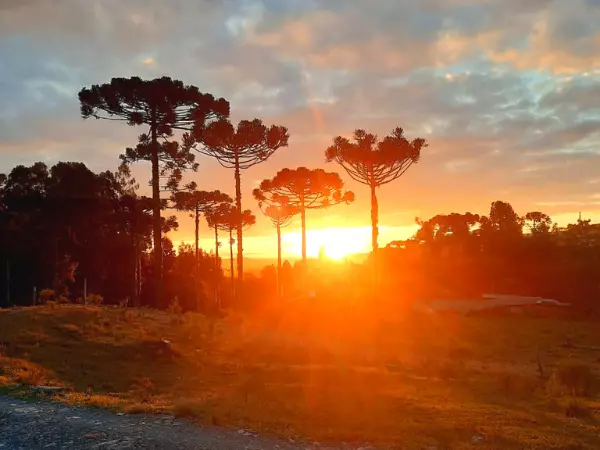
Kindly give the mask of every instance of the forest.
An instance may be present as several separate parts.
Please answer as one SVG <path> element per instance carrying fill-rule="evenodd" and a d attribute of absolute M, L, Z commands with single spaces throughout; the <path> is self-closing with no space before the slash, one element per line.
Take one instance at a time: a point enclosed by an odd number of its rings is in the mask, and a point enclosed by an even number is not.
<path fill-rule="evenodd" d="M 282 168 L 253 191 L 250 199 L 242 198 L 241 180 L 246 170 L 269 159 L 277 151 L 288 146 L 289 132 L 285 126 L 264 124 L 259 118 L 231 124 L 229 102 L 167 77 L 150 80 L 135 78 L 113 78 L 109 83 L 82 88 L 79 94 L 82 117 L 116 121 L 115 126 L 132 126 L 142 130 L 137 143 L 114 158 L 116 170 L 94 173 L 82 162 L 59 162 L 50 167 L 41 162 L 15 167 L 0 177 L 0 297 L 2 306 L 29 305 L 45 301 L 80 302 L 84 298 L 112 304 L 166 308 L 175 303 L 184 310 L 212 310 L 227 306 L 241 306 L 316 292 L 318 297 L 362 296 L 401 302 L 432 298 L 475 298 L 486 292 L 538 296 L 571 302 L 583 312 L 597 311 L 600 288 L 600 226 L 583 218 L 562 228 L 540 210 L 517 213 L 507 201 L 493 201 L 489 212 L 440 214 L 428 219 L 416 218 L 420 228 L 411 239 L 394 241 L 379 249 L 377 188 L 399 179 L 410 168 L 426 157 L 427 142 L 421 138 L 408 139 L 400 126 L 382 138 L 358 128 L 351 137 L 334 136 L 329 148 L 322 149 L 324 167 Z M 353 202 L 357 195 L 369 195 L 371 206 L 372 252 L 364 264 L 308 260 L 306 253 L 307 211 Z M 256 223 L 257 213 L 270 219 L 279 248 L 277 265 L 265 267 L 260 276 L 244 273 L 243 232 Z M 184 183 L 188 173 L 199 172 L 198 180 L 202 180 L 202 158 L 214 158 L 232 173 L 231 193 L 216 191 L 195 182 Z M 296 217 L 300 219 L 302 234 L 302 259 L 294 265 L 282 261 L 281 236 L 284 228 Z M 195 222 L 195 244 L 174 246 L 166 234 L 178 227 L 175 211 L 191 214 Z M 141 161 L 150 163 L 151 196 L 140 195 L 139 183 L 131 175 L 130 166 Z M 203 219 L 214 232 L 214 248 L 198 248 L 198 228 Z M 369 188 L 355 193 L 346 188 L 343 175 Z M 223 251 L 231 264 L 226 277 L 223 266 Z M 326 168 L 340 167 L 342 175 Z"/>

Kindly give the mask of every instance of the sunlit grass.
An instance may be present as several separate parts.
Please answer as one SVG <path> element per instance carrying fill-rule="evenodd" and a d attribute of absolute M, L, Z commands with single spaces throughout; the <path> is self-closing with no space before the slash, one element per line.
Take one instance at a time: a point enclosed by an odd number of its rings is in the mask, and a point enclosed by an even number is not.
<path fill-rule="evenodd" d="M 161 412 L 189 418 L 203 424 L 233 426 L 268 433 L 324 441 L 403 445 L 411 449 L 433 444 L 441 448 L 471 448 L 474 436 L 480 448 L 600 448 L 598 386 L 600 330 L 592 323 L 546 319 L 433 316 L 393 313 L 381 304 L 377 316 L 362 304 L 324 305 L 294 303 L 282 308 L 270 307 L 250 315 L 231 313 L 223 320 L 192 314 L 167 313 L 145 310 L 73 306 L 0 311 L 0 385 L 57 384 L 69 388 L 57 398 L 70 403 L 131 412 Z"/>

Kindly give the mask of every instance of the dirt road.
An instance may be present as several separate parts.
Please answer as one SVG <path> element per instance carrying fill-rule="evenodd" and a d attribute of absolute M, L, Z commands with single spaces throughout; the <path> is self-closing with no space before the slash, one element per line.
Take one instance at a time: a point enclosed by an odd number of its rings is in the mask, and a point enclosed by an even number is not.
<path fill-rule="evenodd" d="M 50 402 L 28 402 L 9 397 L 0 396 L 0 450 L 61 449 L 77 450 L 82 449 L 169 449 L 222 450 L 285 450 L 326 449 L 317 443 L 306 444 L 257 436 L 247 430 L 229 430 L 217 428 L 203 428 L 169 416 L 119 415 L 103 410 L 91 408 L 78 408 Z"/>

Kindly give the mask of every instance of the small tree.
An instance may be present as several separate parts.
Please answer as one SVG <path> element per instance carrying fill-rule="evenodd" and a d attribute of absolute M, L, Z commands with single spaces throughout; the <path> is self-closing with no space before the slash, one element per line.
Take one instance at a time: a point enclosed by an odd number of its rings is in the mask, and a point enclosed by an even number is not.
<path fill-rule="evenodd" d="M 287 128 L 273 125 L 269 127 L 265 126 L 259 118 L 251 121 L 244 120 L 238 123 L 236 129 L 229 121 L 223 120 L 214 122 L 206 126 L 199 124 L 191 135 L 186 135 L 184 141 L 189 148 L 195 148 L 202 154 L 214 157 L 224 167 L 234 170 L 236 192 L 235 199 L 238 214 L 242 214 L 241 171 L 267 160 L 277 149 L 287 146 L 289 137 Z M 238 280 L 243 281 L 243 230 L 240 226 L 237 230 L 237 258 Z M 202 145 L 196 146 L 196 141 Z"/>
<path fill-rule="evenodd" d="M 274 203 L 270 203 L 267 198 L 264 197 L 259 189 L 255 189 L 253 192 L 254 197 L 258 200 L 259 206 L 264 215 L 268 218 L 276 229 L 277 241 L 277 281 L 277 294 L 281 296 L 281 283 L 280 276 L 282 265 L 282 254 L 281 229 L 290 224 L 294 216 L 298 214 L 299 212 L 298 208 L 295 208 L 286 204 Z"/>
<path fill-rule="evenodd" d="M 159 178 L 161 175 L 179 178 L 182 171 L 189 167 L 195 169 L 194 156 L 186 146 L 181 147 L 175 142 L 168 141 L 173 135 L 173 130 L 191 130 L 193 126 L 201 128 L 212 120 L 228 118 L 229 114 L 229 103 L 223 99 L 215 99 L 211 94 L 203 94 L 194 86 L 186 86 L 180 81 L 165 77 L 147 81 L 136 77 L 129 78 L 113 78 L 109 84 L 96 85 L 82 89 L 79 93 L 82 117 L 122 121 L 132 126 L 148 125 L 148 132 L 140 135 L 138 145 L 134 148 L 128 148 L 122 157 L 123 161 L 129 163 L 141 160 L 150 162 L 152 169 L 153 228 L 155 283 L 155 292 L 158 304 L 162 304 L 162 246 L 160 213 L 161 207 Z"/>
<path fill-rule="evenodd" d="M 342 203 L 349 203 L 354 201 L 354 194 L 350 191 L 345 191 L 343 182 L 337 173 L 326 172 L 322 169 L 309 169 L 305 167 L 300 167 L 296 169 L 284 169 L 278 172 L 274 178 L 263 180 L 258 189 L 254 189 L 254 196 L 261 203 L 286 205 L 296 210 L 301 215 L 302 249 L 302 260 L 306 262 L 306 209 L 319 209 Z"/>
<path fill-rule="evenodd" d="M 371 194 L 372 250 L 375 254 L 378 248 L 378 202 L 376 194 L 376 188 L 393 181 L 405 173 L 412 164 L 418 162 L 422 148 L 427 146 L 426 141 L 420 137 L 408 142 L 401 127 L 395 129 L 390 135 L 381 140 L 375 135 L 359 129 L 354 132 L 353 141 L 340 136 L 334 138 L 334 143 L 325 152 L 327 162 L 334 161 L 341 165 L 353 180 L 369 186 Z"/>
<path fill-rule="evenodd" d="M 219 241 L 219 226 L 224 217 L 230 209 L 232 207 L 231 202 L 224 202 L 206 210 L 204 215 L 209 228 L 213 229 L 214 233 L 215 243 L 215 299 L 217 303 L 220 303 L 219 289 L 220 285 L 221 269 L 221 261 L 219 257 L 219 248 L 221 244 Z"/>
<path fill-rule="evenodd" d="M 549 233 L 552 227 L 553 223 L 551 217 L 544 213 L 537 211 L 529 212 L 524 216 L 522 220 L 524 224 L 528 228 L 532 235 L 536 236 L 545 235 Z"/>
<path fill-rule="evenodd" d="M 171 199 L 176 209 L 182 211 L 191 211 L 190 217 L 194 218 L 195 222 L 195 260 L 193 274 L 194 272 L 194 280 L 196 300 L 198 303 L 199 297 L 198 271 L 199 251 L 199 231 L 200 215 L 222 203 L 233 202 L 230 196 L 217 190 L 213 191 L 198 191 L 196 182 L 191 182 L 185 186 L 184 190 L 173 192 Z"/>
<path fill-rule="evenodd" d="M 216 221 L 216 226 L 219 230 L 227 232 L 229 236 L 230 262 L 230 274 L 232 293 L 235 294 L 234 278 L 233 245 L 236 241 L 233 237 L 233 231 L 241 228 L 241 229 L 245 230 L 252 226 L 256 223 L 256 216 L 249 210 L 243 210 L 241 216 L 237 213 L 237 208 L 233 205 L 223 204 L 223 207 L 218 211 L 218 215 L 210 220 Z"/>

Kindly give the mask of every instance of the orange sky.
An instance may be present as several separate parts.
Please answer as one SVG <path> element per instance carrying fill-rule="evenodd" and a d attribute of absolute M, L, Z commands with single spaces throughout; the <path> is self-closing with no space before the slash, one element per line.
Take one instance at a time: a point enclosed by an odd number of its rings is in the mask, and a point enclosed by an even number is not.
<path fill-rule="evenodd" d="M 424 137 L 429 143 L 419 162 L 399 180 L 379 190 L 381 231 L 380 244 L 412 235 L 415 217 L 454 212 L 487 213 L 492 200 L 510 201 L 520 215 L 536 209 L 548 213 L 562 224 L 575 221 L 579 212 L 597 221 L 600 215 L 600 8 L 596 0 L 524 1 L 373 0 L 322 0 L 290 2 L 275 0 L 231 0 L 223 2 L 136 0 L 2 2 L 0 20 L 0 172 L 9 171 L 15 164 L 81 160 L 94 170 L 115 169 L 122 149 L 135 143 L 142 130 L 111 122 L 81 121 L 77 93 L 83 86 L 110 81 L 110 77 L 138 75 L 145 78 L 168 75 L 230 100 L 233 120 L 260 118 L 268 124 L 286 125 L 291 135 L 289 147 L 279 150 L 269 161 L 242 173 L 243 206 L 258 212 L 250 191 L 263 179 L 273 177 L 280 168 L 304 166 L 339 172 L 357 196 L 354 204 L 337 206 L 325 211 L 310 211 L 307 218 L 309 254 L 315 255 L 323 242 L 333 255 L 345 246 L 355 252 L 369 249 L 369 195 L 364 186 L 352 183 L 338 165 L 324 163 L 323 153 L 335 135 L 349 135 L 357 127 L 382 135 L 401 125 L 409 138 Z M 196 181 L 201 189 L 234 192 L 233 175 L 208 158 L 200 158 L 200 171 L 186 176 Z M 245 252 L 248 257 L 275 256 L 276 242 L 270 223 L 260 216 L 257 225 L 246 233 Z M 180 214 L 181 228 L 170 236 L 176 244 L 193 239 L 193 221 Z M 299 247 L 298 223 L 293 223 L 285 234 L 285 254 L 294 255 Z M 149 168 L 139 163 L 133 170 L 143 187 L 149 180 Z M 202 245 L 212 249 L 211 231 L 202 226 Z"/>

